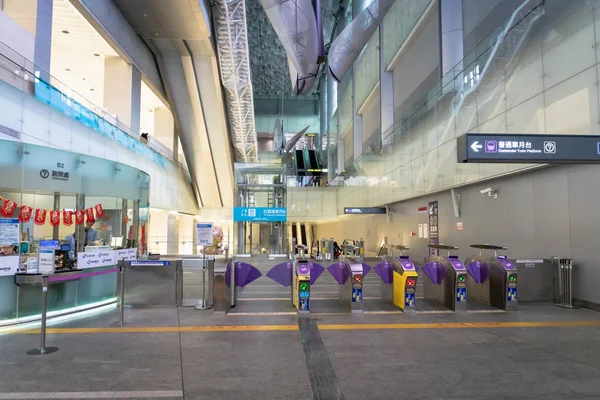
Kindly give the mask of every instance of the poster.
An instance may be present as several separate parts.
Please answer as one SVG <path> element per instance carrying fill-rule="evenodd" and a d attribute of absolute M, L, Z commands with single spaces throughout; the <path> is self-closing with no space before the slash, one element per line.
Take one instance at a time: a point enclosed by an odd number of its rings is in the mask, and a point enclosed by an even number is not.
<path fill-rule="evenodd" d="M 17 246 L 20 241 L 19 238 L 19 222 L 18 218 L 0 218 L 0 246 Z"/>
<path fill-rule="evenodd" d="M 20 256 L 0 256 L 0 276 L 6 276 L 15 275 L 18 271 L 20 259 Z"/>
<path fill-rule="evenodd" d="M 196 223 L 196 244 L 199 246 L 211 246 L 213 243 L 213 223 Z"/>
<path fill-rule="evenodd" d="M 429 243 L 431 245 L 435 245 L 439 244 L 438 206 L 438 202 L 434 201 L 429 203 L 428 220 L 429 227 L 428 231 Z M 434 255 L 438 255 L 439 253 L 437 249 L 430 249 L 430 254 Z"/>
<path fill-rule="evenodd" d="M 121 260 L 129 261 L 136 260 L 137 258 L 137 249 L 133 248 L 128 248 L 130 249 L 124 249 L 116 250 L 116 260 L 117 262 Z"/>

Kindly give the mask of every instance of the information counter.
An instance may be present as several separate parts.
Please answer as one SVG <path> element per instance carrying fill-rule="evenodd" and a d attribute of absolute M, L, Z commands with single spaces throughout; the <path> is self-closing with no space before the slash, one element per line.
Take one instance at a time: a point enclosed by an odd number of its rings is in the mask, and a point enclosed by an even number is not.
<path fill-rule="evenodd" d="M 106 250 L 101 251 L 83 252 L 78 254 L 75 270 L 47 273 L 49 286 L 47 305 L 48 317 L 54 317 L 79 312 L 116 302 L 117 297 L 118 269 L 118 260 L 130 260 L 135 259 L 136 249 L 112 250 Z M 6 256 L 0 258 L 0 327 L 39 320 L 41 312 L 40 281 L 42 274 L 18 272 L 22 268 L 19 264 L 21 256 Z"/>

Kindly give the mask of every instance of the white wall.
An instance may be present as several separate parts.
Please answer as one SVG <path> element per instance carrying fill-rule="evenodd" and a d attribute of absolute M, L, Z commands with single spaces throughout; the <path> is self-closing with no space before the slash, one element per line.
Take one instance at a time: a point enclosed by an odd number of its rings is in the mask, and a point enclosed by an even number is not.
<path fill-rule="evenodd" d="M 417 34 L 402 52 L 399 58 L 395 63 L 393 67 L 394 97 L 394 104 L 395 110 L 402 108 L 404 103 L 408 100 L 426 93 L 431 87 L 424 88 L 422 93 L 413 94 L 438 67 L 440 62 L 439 43 L 438 14 L 436 10 L 435 12 L 430 12 Z M 439 80 L 439 76 L 432 82 L 434 83 Z M 395 119 L 398 119 L 399 115 L 395 115 Z"/>
<path fill-rule="evenodd" d="M 133 152 L 121 145 L 103 136 L 69 117 L 46 105 L 31 96 L 16 89 L 5 82 L 0 81 L 0 124 L 21 133 L 20 140 L 27 143 L 55 148 L 119 162 L 126 164 L 143 171 L 150 175 L 150 203 L 152 207 L 189 213 L 196 214 L 198 210 L 193 193 L 189 176 L 170 163 L 163 167 L 143 156 Z M 0 134 L 0 139 L 9 140 L 15 140 L 7 135 Z"/>
<path fill-rule="evenodd" d="M 7 45 L 28 60 L 34 60 L 34 35 L 3 11 L 0 9 L 0 41 Z"/>

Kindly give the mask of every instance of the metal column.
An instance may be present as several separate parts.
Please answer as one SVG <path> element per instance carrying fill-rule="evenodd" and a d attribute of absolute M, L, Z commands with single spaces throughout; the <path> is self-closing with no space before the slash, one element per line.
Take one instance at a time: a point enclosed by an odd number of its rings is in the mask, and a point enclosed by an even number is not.
<path fill-rule="evenodd" d="M 27 351 L 26 354 L 31 355 L 43 355 L 53 353 L 59 350 L 58 347 L 46 347 L 46 331 L 47 309 L 48 285 L 48 276 L 42 276 L 42 302 L 41 319 L 40 342 L 40 346 L 38 350 L 38 348 Z"/>

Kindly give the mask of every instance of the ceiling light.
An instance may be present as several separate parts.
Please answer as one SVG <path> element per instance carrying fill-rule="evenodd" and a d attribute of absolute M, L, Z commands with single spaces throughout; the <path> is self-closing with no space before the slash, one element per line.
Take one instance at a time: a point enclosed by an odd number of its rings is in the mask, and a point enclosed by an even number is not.
<path fill-rule="evenodd" d="M 91 88 L 90 91 L 94 91 L 96 89 Z"/>
<path fill-rule="evenodd" d="M 64 34 L 68 34 L 71 33 L 67 30 L 62 30 L 62 33 Z"/>
<path fill-rule="evenodd" d="M 71 69 L 67 68 L 66 67 L 65 71 L 71 71 Z"/>
<path fill-rule="evenodd" d="M 94 56 L 99 57 L 100 55 L 101 54 L 95 53 Z"/>
<path fill-rule="evenodd" d="M 145 13 L 142 15 L 145 17 L 149 16 Z"/>

